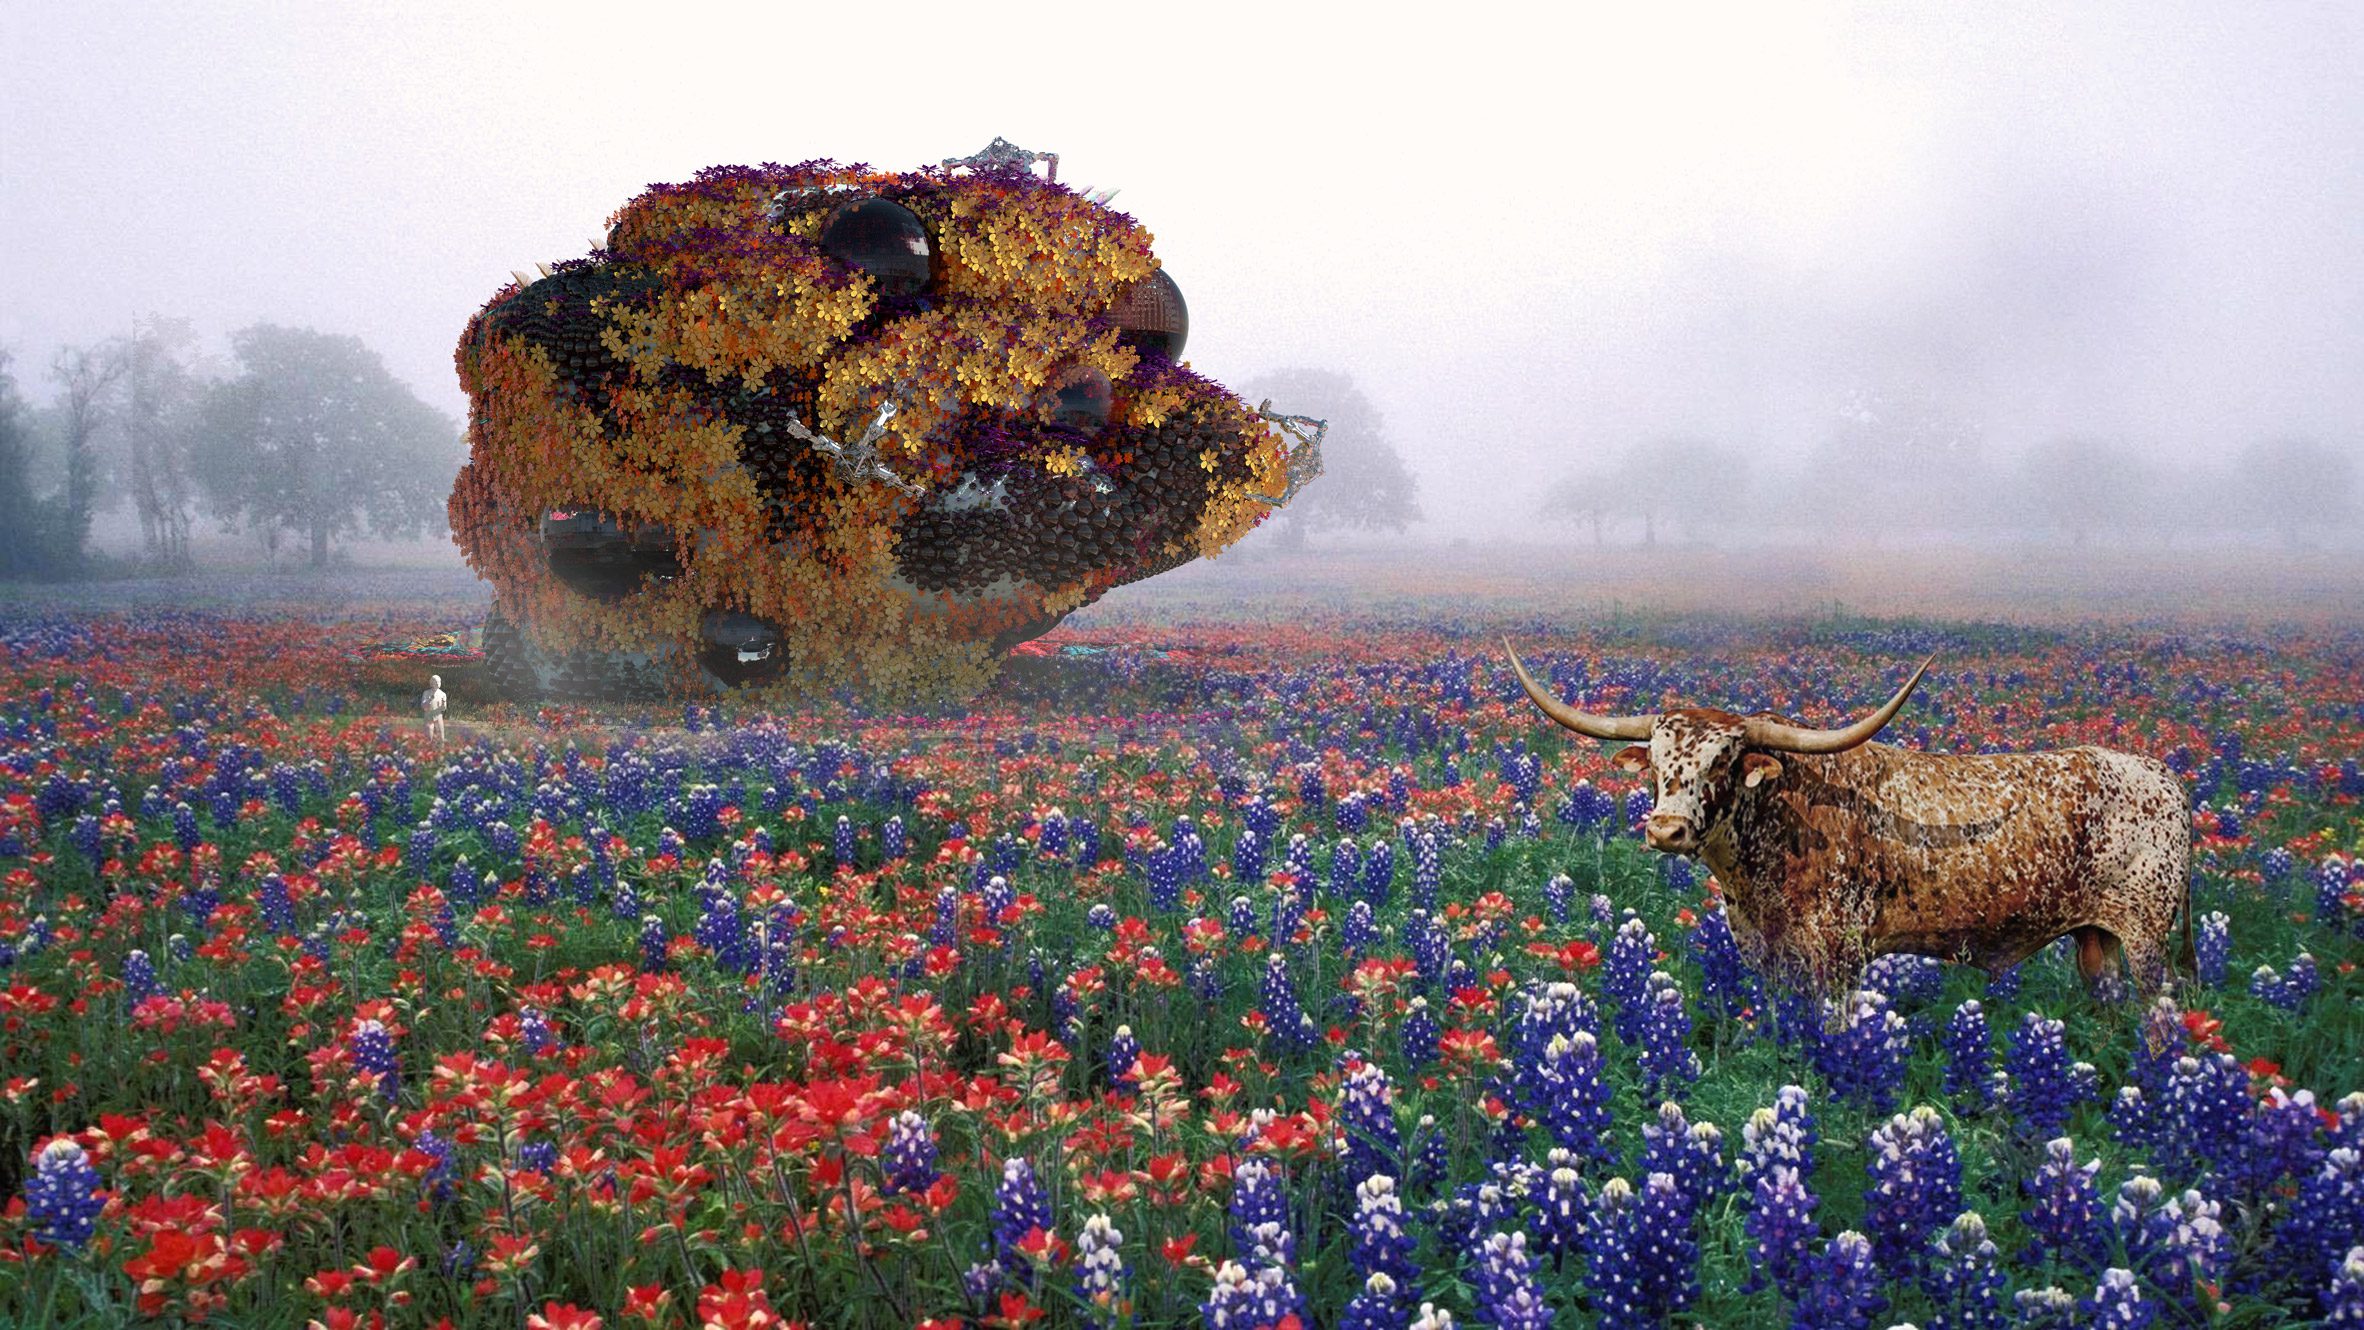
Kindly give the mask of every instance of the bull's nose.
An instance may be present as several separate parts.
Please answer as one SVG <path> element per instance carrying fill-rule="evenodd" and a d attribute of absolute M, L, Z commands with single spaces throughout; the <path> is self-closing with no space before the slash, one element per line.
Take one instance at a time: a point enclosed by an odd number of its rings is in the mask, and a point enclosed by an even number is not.
<path fill-rule="evenodd" d="M 1645 839 L 1653 849 L 1671 852 L 1683 852 L 1691 849 L 1695 840 L 1695 830 L 1685 818 L 1670 814 L 1652 814 L 1645 823 Z"/>

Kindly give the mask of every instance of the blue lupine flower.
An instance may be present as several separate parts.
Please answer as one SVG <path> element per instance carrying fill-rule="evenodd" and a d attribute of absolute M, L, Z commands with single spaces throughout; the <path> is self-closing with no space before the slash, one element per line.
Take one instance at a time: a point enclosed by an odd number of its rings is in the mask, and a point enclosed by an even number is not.
<path fill-rule="evenodd" d="M 888 1137 L 881 1154 L 886 1194 L 924 1192 L 936 1182 L 938 1148 L 930 1125 L 916 1111 L 904 1110 L 890 1122 Z"/>
<path fill-rule="evenodd" d="M 2172 1197 L 2151 1177 L 2139 1175 L 2123 1183 L 2109 1220 L 2132 1267 L 2197 1319 L 2207 1320 L 2214 1297 L 2201 1286 L 2219 1280 L 2229 1265 L 2233 1245 L 2221 1222 L 2221 1207 L 2194 1189 Z"/>
<path fill-rule="evenodd" d="M 2220 911 L 2211 911 L 2199 917 L 2194 940 L 2197 978 L 2201 984 L 2210 987 L 2220 986 L 2225 979 L 2229 957 L 2229 916 Z"/>
<path fill-rule="evenodd" d="M 1582 1251 L 1588 1236 L 1592 1199 L 1577 1169 L 1583 1158 L 1570 1150 L 1554 1149 L 1549 1153 L 1541 1191 L 1531 1197 L 1535 1208 L 1533 1227 L 1539 1251 L 1559 1265 Z"/>
<path fill-rule="evenodd" d="M 1977 1212 L 1965 1211 L 1934 1241 L 1925 1286 L 1935 1310 L 1928 1330 L 2003 1330 L 2010 1320 L 2002 1302 L 2006 1283 L 2000 1268 L 1998 1249 L 1990 1239 L 1984 1219 Z"/>
<path fill-rule="evenodd" d="M 59 1138 L 51 1141 L 38 1153 L 32 1175 L 25 1183 L 25 1218 L 37 1239 L 51 1246 L 78 1251 L 89 1242 L 105 1204 L 102 1178 L 81 1146 L 69 1139 Z"/>
<path fill-rule="evenodd" d="M 1573 905 L 1574 881 L 1564 873 L 1557 873 L 1547 880 L 1543 888 L 1543 895 L 1547 911 L 1553 923 L 1562 924 L 1567 922 Z"/>
<path fill-rule="evenodd" d="M 2302 1181 L 2296 1195 L 2291 1200 L 2275 1236 L 2288 1269 L 2309 1283 L 2322 1279 L 2346 1250 L 2364 1240 L 2364 1159 L 2355 1148 L 2343 1146 L 2329 1151 L 2314 1173 Z"/>
<path fill-rule="evenodd" d="M 1865 1196 L 1865 1220 L 1881 1266 L 1893 1271 L 1920 1270 L 1930 1234 L 1961 1210 L 1961 1168 L 1958 1154 L 1937 1112 L 1925 1105 L 1895 1116 L 1870 1136 L 1869 1184 Z"/>
<path fill-rule="evenodd" d="M 1731 1187 L 1731 1182 L 1723 1151 L 1723 1133 L 1711 1122 L 1690 1123 L 1680 1104 L 1670 1101 L 1661 1104 L 1655 1121 L 1643 1124 L 1644 1147 L 1638 1169 L 1643 1176 L 1663 1172 L 1671 1176 L 1696 1214 Z"/>
<path fill-rule="evenodd" d="M 2157 1110 L 2158 1133 L 2153 1153 L 2166 1175 L 2179 1179 L 2198 1178 L 2226 1164 L 2241 1143 L 2248 1115 L 2249 1073 L 2227 1052 L 2198 1057 L 2180 1056 L 2173 1064 Z"/>
<path fill-rule="evenodd" d="M 519 1019 L 520 1034 L 527 1052 L 531 1055 L 538 1056 L 550 1050 L 555 1045 L 556 1040 L 545 1013 L 532 1005 L 521 1008 Z"/>
<path fill-rule="evenodd" d="M 1654 805 L 1654 796 L 1646 789 L 1637 788 L 1627 795 L 1624 806 L 1625 823 L 1628 830 L 1638 835 Z"/>
<path fill-rule="evenodd" d="M 2081 1301 L 2078 1306 L 2092 1330 L 2143 1330 L 2157 1318 L 2158 1305 L 2144 1299 L 2132 1272 L 2121 1268 L 2112 1268 L 2105 1271 L 2092 1297 Z"/>
<path fill-rule="evenodd" d="M 1664 971 L 1653 971 L 1649 977 L 1642 1003 L 1638 1034 L 1641 1066 L 1648 1096 L 1656 1098 L 1679 1093 L 1702 1072 L 1698 1056 L 1687 1047 L 1692 1025 L 1681 987 Z"/>
<path fill-rule="evenodd" d="M 2065 1023 L 2030 1012 L 2024 1015 L 2021 1026 L 2012 1033 L 2004 1065 L 2010 1079 L 2010 1108 L 2025 1132 L 2050 1137 L 2065 1128 L 2077 1097 L 2065 1044 Z"/>
<path fill-rule="evenodd" d="M 2080 1166 L 2075 1161 L 2073 1140 L 2062 1136 L 2046 1143 L 2044 1162 L 2021 1184 L 2031 1203 L 2022 1216 L 2030 1231 L 2030 1259 L 2055 1261 L 2079 1268 L 2091 1268 L 2099 1263 L 2105 1238 L 2098 1192 L 2094 1181 L 2101 1167 L 2098 1158 Z"/>
<path fill-rule="evenodd" d="M 1217 1268 L 1207 1302 L 1200 1304 L 1200 1315 L 1206 1330 L 1255 1330 L 1277 1326 L 1288 1316 L 1304 1316 L 1304 1300 L 1285 1270 L 1277 1266 L 1266 1266 L 1252 1273 L 1237 1261 L 1225 1261 Z"/>
<path fill-rule="evenodd" d="M 1347 1184 L 1355 1185 L 1375 1175 L 1398 1176 L 1403 1168 L 1403 1143 L 1395 1115 L 1393 1089 L 1383 1070 L 1376 1063 L 1360 1062 L 1348 1069 L 1343 1079 L 1339 1118 L 1343 1137 L 1341 1164 Z"/>
<path fill-rule="evenodd" d="M 1698 912 L 1692 942 L 1703 976 L 1701 995 L 1704 1008 L 1735 1019 L 1763 1000 L 1759 984 L 1747 966 L 1721 903 L 1711 901 Z"/>
<path fill-rule="evenodd" d="M 2324 1313 L 2323 1326 L 2351 1330 L 2364 1326 L 2364 1245 L 2350 1249 L 2318 1299 Z"/>
<path fill-rule="evenodd" d="M 1741 1163 L 1743 1184 L 1748 1186 L 1768 1175 L 1775 1166 L 1793 1167 L 1802 1181 L 1811 1184 L 1814 1170 L 1814 1148 L 1819 1140 L 1818 1128 L 1809 1107 L 1807 1090 L 1793 1084 L 1784 1086 L 1777 1092 L 1774 1106 L 1757 1108 L 1743 1127 Z"/>
<path fill-rule="evenodd" d="M 1812 1239 L 1819 1233 L 1812 1213 L 1819 1203 L 1793 1166 L 1777 1163 L 1755 1180 L 1753 1205 L 1746 1222 L 1746 1230 L 1752 1240 L 1754 1255 L 1747 1292 L 1770 1285 L 1789 1300 L 1798 1298 Z"/>
<path fill-rule="evenodd" d="M 1984 1106 L 1992 1065 L 1991 1034 L 1981 1003 L 1972 998 L 1963 1002 L 1949 1020 L 1940 1039 L 1947 1059 L 1943 1086 L 1946 1096 L 1958 1105 L 1974 1109 Z"/>
<path fill-rule="evenodd" d="M 1552 1313 L 1535 1281 L 1532 1263 L 1526 1252 L 1526 1236 L 1523 1232 L 1493 1233 L 1484 1240 L 1476 1255 L 1474 1278 L 1477 1305 L 1482 1315 L 1499 1330 L 1543 1330 L 1552 1323 Z"/>
<path fill-rule="evenodd" d="M 2078 1300 L 2065 1290 L 2055 1286 L 2016 1290 L 2013 1296 L 2016 1330 L 2084 1330 Z"/>
<path fill-rule="evenodd" d="M 1287 1228 L 1289 1205 L 1283 1181 L 1269 1163 L 1261 1159 L 1248 1159 L 1238 1164 L 1233 1174 L 1233 1191 L 1229 1208 L 1231 1236 L 1235 1250 L 1244 1261 L 1261 1244 L 1277 1258 L 1263 1263 L 1288 1265 L 1293 1257 L 1294 1241 Z"/>
<path fill-rule="evenodd" d="M 643 916 L 639 942 L 641 953 L 641 968 L 645 973 L 658 973 L 666 969 L 669 940 L 664 923 L 658 915 L 648 914 Z"/>
<path fill-rule="evenodd" d="M 1860 989 L 1853 992 L 1839 1009 L 1843 1019 L 1837 1030 L 1823 1033 L 1816 1051 L 1816 1063 L 1837 1096 L 1873 1112 L 1889 1111 L 1902 1084 L 1910 1044 L 1908 1024 L 1903 1016 L 1892 1009 L 1886 997 L 1875 990 Z"/>
<path fill-rule="evenodd" d="M 1019 1246 L 1032 1231 L 1052 1232 L 1054 1220 L 1049 1196 L 1037 1178 L 1031 1161 L 1021 1156 L 1005 1160 L 991 1211 L 995 1261 L 1008 1269 L 1024 1269 L 1029 1259 Z"/>
<path fill-rule="evenodd" d="M 900 860 L 908 854 L 908 839 L 906 827 L 901 816 L 897 814 L 889 817 L 881 832 L 881 847 L 882 857 L 890 862 Z"/>
<path fill-rule="evenodd" d="M 1536 1103 L 1532 1111 L 1556 1144 L 1582 1157 L 1606 1157 L 1613 1091 L 1603 1075 L 1603 1062 L 1594 1034 L 1581 1028 L 1572 1036 L 1555 1034 L 1535 1065 Z"/>
<path fill-rule="evenodd" d="M 135 948 L 127 952 L 122 969 L 122 979 L 127 1007 L 136 1007 L 139 1003 L 162 993 L 163 989 L 152 961 L 144 950 Z"/>
<path fill-rule="evenodd" d="M 1351 1223 L 1352 1244 L 1350 1258 L 1356 1271 L 1362 1275 L 1386 1274 L 1403 1286 L 1413 1286 L 1420 1272 L 1412 1257 L 1417 1243 L 1407 1230 L 1405 1211 L 1393 1178 L 1381 1173 L 1365 1178 L 1355 1191 L 1356 1204 Z"/>
<path fill-rule="evenodd" d="M 2243 1148 L 2236 1152 L 2231 1170 L 2235 1184 L 2253 1196 L 2262 1196 L 2284 1179 L 2311 1176 L 2328 1148 L 2321 1142 L 2323 1122 L 2313 1091 L 2302 1089 L 2293 1094 L 2274 1086 L 2253 1106 Z"/>
<path fill-rule="evenodd" d="M 2338 928 L 2347 916 L 2346 898 L 2352 890 L 2352 875 L 2347 865 L 2338 858 L 2329 858 L 2319 866 L 2316 876 L 2315 922 Z"/>
<path fill-rule="evenodd" d="M 1319 1047 L 1322 1032 L 1300 1005 L 1286 957 L 1278 952 L 1268 956 L 1260 998 L 1260 1007 L 1268 1022 L 1276 1043 L 1282 1048 L 1302 1053 Z"/>
<path fill-rule="evenodd" d="M 1629 911 L 1619 927 L 1610 947 L 1602 973 L 1602 988 L 1618 1006 L 1614 1026 L 1620 1039 L 1631 1047 L 1638 1039 L 1658 944 L 1642 920 Z"/>
<path fill-rule="evenodd" d="M 1603 1186 L 1593 1222 L 1589 1279 L 1602 1326 L 1614 1330 L 1659 1324 L 1667 1316 L 1688 1306 L 1697 1295 L 1696 1264 L 1699 1250 L 1692 1230 L 1695 1218 L 1672 1177 L 1654 1173 L 1638 1191 L 1623 1179 L 1612 1179 Z"/>
<path fill-rule="evenodd" d="M 382 1023 L 373 1019 L 357 1021 L 347 1038 L 348 1051 L 356 1067 L 377 1077 L 380 1094 L 389 1101 L 399 1093 L 399 1063 L 392 1039 Z"/>
<path fill-rule="evenodd" d="M 1112 1087 L 1121 1093 L 1132 1094 L 1138 1089 L 1136 1066 L 1142 1050 L 1129 1025 L 1120 1024 L 1111 1036 L 1106 1053 L 1109 1078 Z"/>
<path fill-rule="evenodd" d="M 1128 1275 L 1121 1254 L 1122 1235 L 1105 1213 L 1088 1216 L 1077 1238 L 1075 1261 L 1075 1293 L 1084 1306 L 1086 1323 L 1103 1327 L 1114 1325 L 1119 1317 Z"/>
<path fill-rule="evenodd" d="M 1362 1290 L 1353 1297 L 1342 1311 L 1338 1324 L 1339 1330 L 1400 1330 L 1406 1323 L 1406 1310 L 1400 1284 L 1386 1274 L 1374 1272 L 1367 1276 Z"/>
<path fill-rule="evenodd" d="M 1868 1330 L 1873 1317 L 1886 1308 L 1887 1302 L 1879 1291 L 1884 1279 L 1873 1253 L 1873 1244 L 1859 1233 L 1849 1229 L 1831 1240 L 1821 1253 L 1809 1258 L 1791 1324 L 1798 1330 Z"/>

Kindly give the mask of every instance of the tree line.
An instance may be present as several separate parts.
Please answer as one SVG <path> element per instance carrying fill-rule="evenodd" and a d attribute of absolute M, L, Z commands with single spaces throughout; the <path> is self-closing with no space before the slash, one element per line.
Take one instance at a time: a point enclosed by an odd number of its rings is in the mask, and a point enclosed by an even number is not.
<path fill-rule="evenodd" d="M 333 543 L 358 537 L 409 538 L 445 531 L 445 502 L 466 450 L 457 422 L 423 402 L 359 338 L 261 322 L 230 335 L 231 366 L 208 364 L 187 321 L 156 318 L 100 343 L 58 349 L 46 370 L 55 398 L 39 408 L 26 402 L 9 355 L 0 350 L 0 576 L 74 576 L 92 571 L 91 531 L 97 514 L 128 507 L 137 518 L 143 561 L 166 570 L 190 565 L 192 530 L 201 519 L 254 534 L 274 559 L 288 538 L 306 548 L 313 566 L 328 563 Z"/>

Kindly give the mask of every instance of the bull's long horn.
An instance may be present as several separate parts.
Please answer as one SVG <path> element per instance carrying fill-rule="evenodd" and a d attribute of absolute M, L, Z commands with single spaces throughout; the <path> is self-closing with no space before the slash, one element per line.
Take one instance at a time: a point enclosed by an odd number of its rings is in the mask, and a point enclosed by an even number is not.
<path fill-rule="evenodd" d="M 1882 729 L 1900 709 L 1933 660 L 1933 656 L 1924 660 L 1898 692 L 1882 707 L 1850 725 L 1837 729 L 1809 729 L 1756 718 L 1747 719 L 1746 742 L 1761 748 L 1803 754 L 1826 754 L 1844 751 L 1868 741 Z"/>
<path fill-rule="evenodd" d="M 1573 708 L 1550 696 L 1529 675 L 1506 637 L 1503 643 L 1516 673 L 1530 699 L 1550 718 L 1567 729 L 1597 739 L 1637 740 L 1647 738 L 1656 719 L 1654 715 L 1608 717 L 1593 715 Z"/>

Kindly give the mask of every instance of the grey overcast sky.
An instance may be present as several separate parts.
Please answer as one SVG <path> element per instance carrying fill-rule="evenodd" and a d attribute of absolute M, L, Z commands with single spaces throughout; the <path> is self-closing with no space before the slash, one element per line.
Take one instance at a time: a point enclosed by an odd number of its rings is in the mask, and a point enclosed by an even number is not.
<path fill-rule="evenodd" d="M 1656 432 L 1718 434 L 1777 462 L 1813 444 L 1856 391 L 1917 395 L 1973 424 L 2002 455 L 2061 432 L 2110 434 L 2169 461 L 2222 453 L 2267 433 L 2304 433 L 2352 450 L 2364 436 L 2364 8 L 2352 4 L 1378 5 L 905 5 L 117 4 L 16 0 L 0 11 L 0 335 L 35 398 L 52 347 L 122 333 L 137 314 L 186 314 L 209 339 L 261 319 L 360 335 L 436 406 L 464 412 L 449 356 L 466 318 L 519 266 L 583 254 L 611 211 L 646 186 L 712 165 L 827 157 L 902 169 L 973 151 L 995 136 L 1062 155 L 1061 180 L 1120 190 L 1190 299 L 1194 366 L 1229 383 L 1295 364 L 1356 375 L 1423 484 L 1433 533 L 1483 532 L 1502 501 Z"/>

